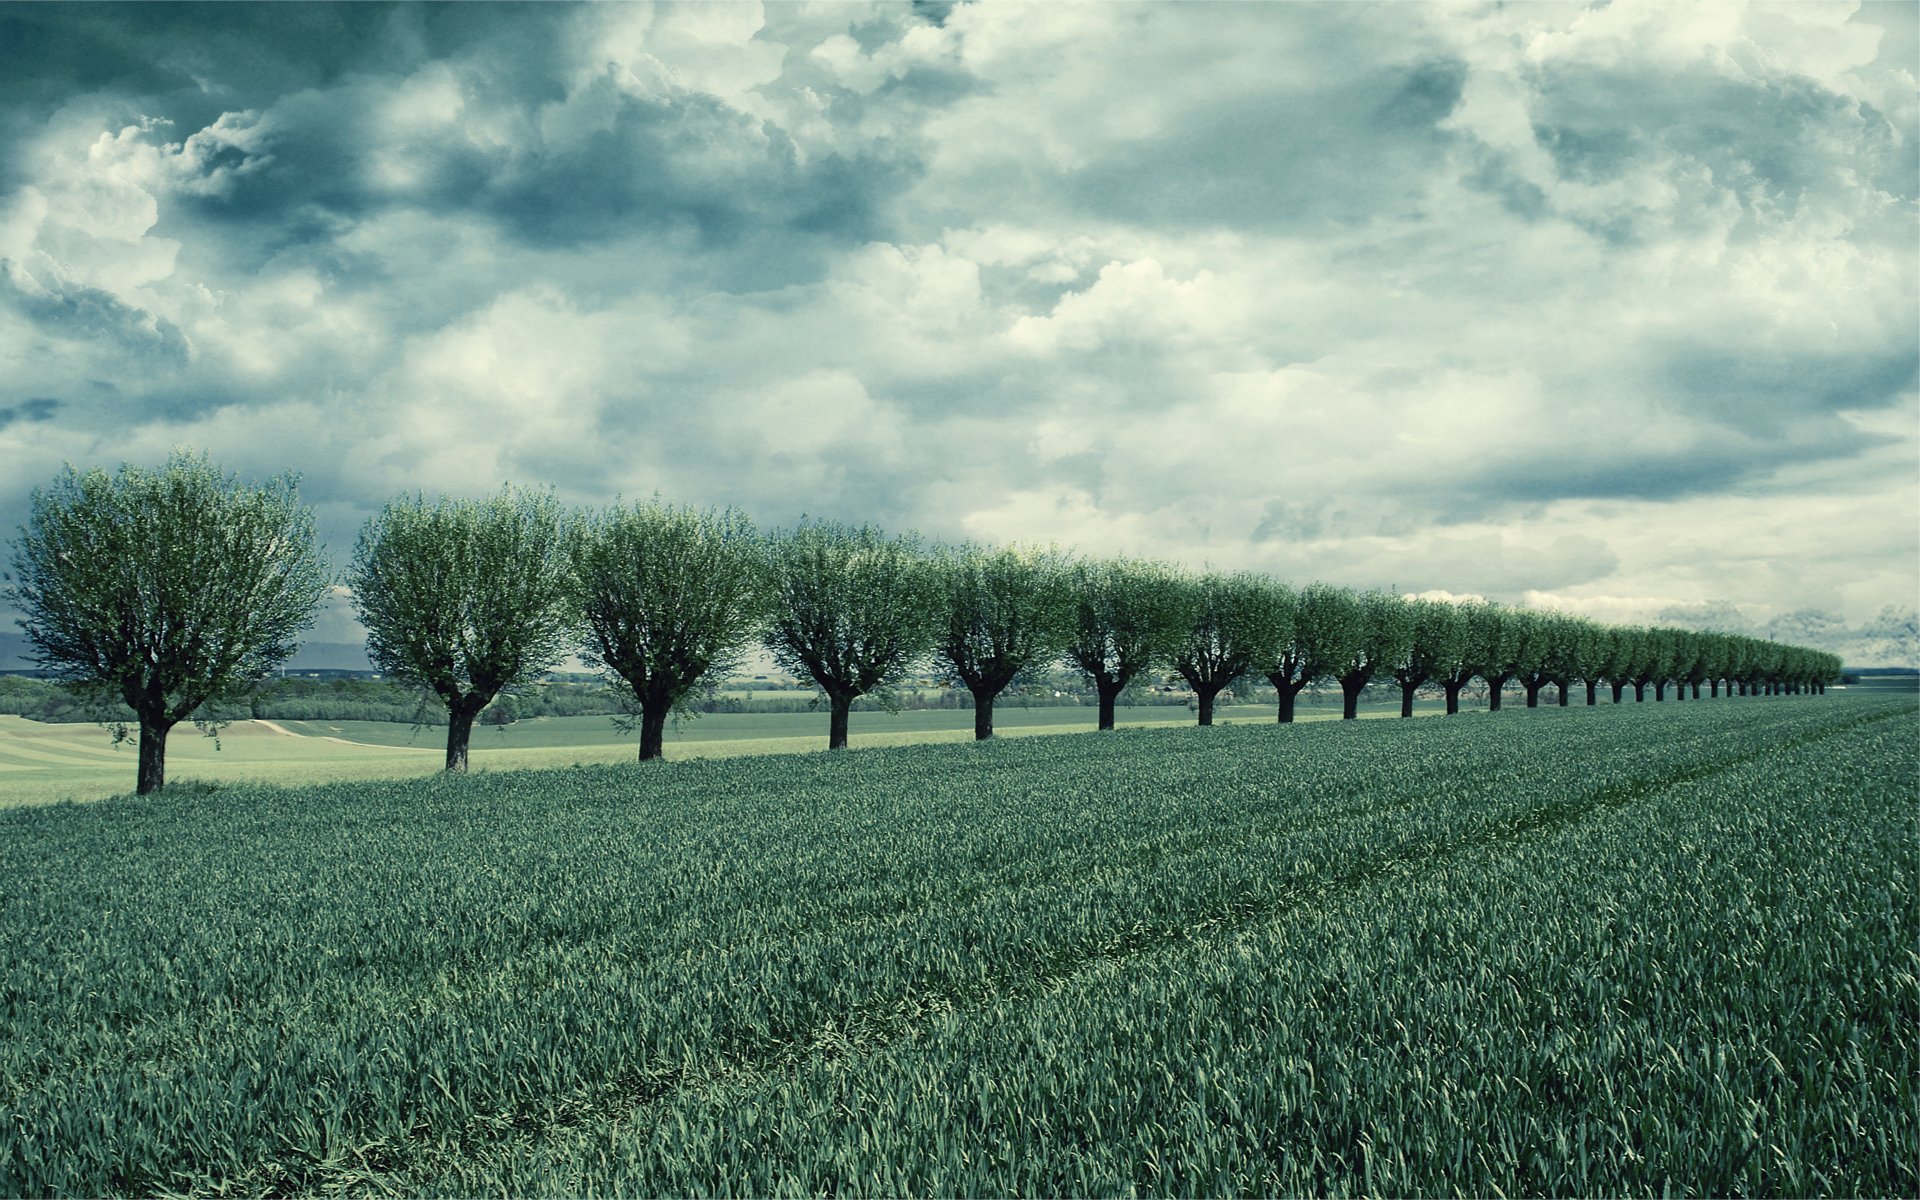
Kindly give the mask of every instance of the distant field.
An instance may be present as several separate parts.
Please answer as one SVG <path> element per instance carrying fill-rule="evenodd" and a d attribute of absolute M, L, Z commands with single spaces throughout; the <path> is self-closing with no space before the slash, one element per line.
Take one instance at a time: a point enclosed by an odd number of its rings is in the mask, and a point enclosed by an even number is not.
<path fill-rule="evenodd" d="M 1920 902 L 1913 811 L 1920 743 L 1912 698 L 1856 696 L 1506 713 L 1496 717 L 1165 730 L 671 764 L 601 766 L 283 789 L 247 786 L 0 813 L 0 1195 L 1354 1195 L 1916 1195 L 1920 1124 Z"/>
<path fill-rule="evenodd" d="M 425 775 L 440 769 L 444 756 L 445 729 L 388 722 L 237 722 L 221 732 L 218 748 L 191 726 L 178 727 L 168 741 L 168 780 L 294 784 Z M 132 790 L 135 763 L 134 744 L 113 747 L 109 734 L 96 724 L 42 724 L 0 714 L 0 805 L 96 799 Z M 487 771 L 623 762 L 636 756 L 636 738 L 618 733 L 607 717 L 536 718 L 501 727 L 476 726 L 471 743 L 472 770 Z M 828 714 L 821 712 L 704 715 L 668 729 L 667 759 L 806 752 L 824 749 Z M 852 720 L 853 748 L 970 740 L 973 714 L 965 709 L 854 713 Z M 996 710 L 996 731 L 1008 736 L 1091 731 L 1097 715 L 1091 707 L 1007 708 Z M 1168 727 L 1193 724 L 1194 714 L 1176 705 L 1119 708 L 1116 721 L 1123 727 Z M 1225 708 L 1216 718 L 1221 724 L 1273 722 L 1271 709 L 1248 705 Z M 1325 703 L 1302 706 L 1301 720 L 1338 718 L 1337 697 Z M 1397 704 L 1369 707 L 1367 717 L 1397 716 Z"/>

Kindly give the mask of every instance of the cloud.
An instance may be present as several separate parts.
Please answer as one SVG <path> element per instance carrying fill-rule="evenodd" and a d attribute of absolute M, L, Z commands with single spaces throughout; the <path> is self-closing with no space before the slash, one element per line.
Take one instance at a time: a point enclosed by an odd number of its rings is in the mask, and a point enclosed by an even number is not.
<path fill-rule="evenodd" d="M 47 397 L 33 397 L 14 405 L 0 406 L 0 431 L 17 422 L 44 422 L 52 420 L 61 406 L 61 400 Z"/>
<path fill-rule="evenodd" d="M 1664 610 L 1764 594 L 1755 621 L 1806 608 L 1860 621 L 1920 589 L 1920 257 L 1913 242 L 1920 143 L 1908 19 L 1899 6 L 1715 6 L 661 5 L 599 6 L 311 6 L 283 14 L 15 7 L 0 16 L 35 61 L 0 83 L 0 350 L 15 397 L 61 397 L 56 419 L 1 418 L 0 525 L 61 462 L 149 461 L 186 442 L 255 474 L 296 467 L 337 543 L 394 490 L 486 492 L 507 480 L 554 484 L 571 503 L 640 495 L 743 506 L 771 525 L 812 513 L 956 537 L 1048 542 L 1346 583 L 1509 599 L 1545 592 L 1598 613 L 1618 597 Z"/>

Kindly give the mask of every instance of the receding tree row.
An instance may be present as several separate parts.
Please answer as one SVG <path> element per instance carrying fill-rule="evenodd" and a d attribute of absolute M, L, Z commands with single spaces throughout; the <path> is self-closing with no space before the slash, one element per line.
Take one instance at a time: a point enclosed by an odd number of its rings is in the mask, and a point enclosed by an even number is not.
<path fill-rule="evenodd" d="M 994 701 L 1018 681 L 1066 663 L 1084 674 L 1098 696 L 1097 728 L 1113 729 L 1117 699 L 1148 671 L 1174 670 L 1193 688 L 1200 725 L 1211 725 L 1218 696 L 1242 680 L 1264 679 L 1276 689 L 1278 722 L 1292 722 L 1298 693 L 1319 681 L 1339 685 L 1349 719 L 1369 683 L 1398 685 L 1406 718 L 1421 687 L 1438 687 L 1451 715 L 1476 677 L 1496 711 L 1509 684 L 1519 683 L 1531 708 L 1550 685 L 1560 706 L 1581 683 L 1590 706 L 1604 684 L 1613 698 L 1695 698 L 1822 691 L 1842 665 L 1831 654 L 1734 635 L 1603 625 L 1580 618 L 1482 603 L 1454 604 L 1312 584 L 1299 589 L 1255 573 L 1199 573 L 1132 559 L 1091 560 L 1056 550 L 924 545 L 917 537 L 817 520 L 765 535 L 735 509 L 702 511 L 651 501 L 569 513 L 547 494 L 509 488 L 484 501 L 398 497 L 364 526 L 345 576 L 375 664 L 386 673 L 431 689 L 448 706 L 447 770 L 465 770 L 473 719 L 501 692 L 532 680 L 573 652 L 598 665 L 630 701 L 642 761 L 661 756 L 666 722 L 761 643 L 786 670 L 815 684 L 829 703 L 829 748 L 845 748 L 853 700 L 887 692 L 927 659 L 973 696 L 976 738 L 992 736 Z M 139 792 L 162 787 L 167 733 L 206 704 L 238 694 L 291 656 L 332 581 L 291 475 L 253 488 L 205 459 L 177 453 L 162 470 L 72 471 L 34 495 L 29 522 L 14 545 L 12 600 L 40 664 L 85 696 L 125 701 L 139 716 Z"/>

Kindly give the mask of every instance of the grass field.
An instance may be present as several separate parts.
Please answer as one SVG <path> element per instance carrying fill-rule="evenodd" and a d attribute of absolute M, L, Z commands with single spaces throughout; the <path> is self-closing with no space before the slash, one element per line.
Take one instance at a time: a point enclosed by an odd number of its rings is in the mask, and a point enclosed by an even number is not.
<path fill-rule="evenodd" d="M 176 782 L 293 784 L 421 776 L 443 766 L 445 729 L 390 722 L 354 721 L 236 722 L 222 731 L 217 745 L 190 726 L 177 727 L 168 744 L 168 780 Z M 110 734 L 97 724 L 42 724 L 0 714 L 0 805 L 98 799 L 132 790 L 135 765 L 134 743 L 113 746 Z M 473 770 L 511 770 L 628 761 L 636 755 L 636 738 L 618 733 L 607 717 L 534 718 L 503 727 L 476 727 L 471 742 Z M 703 715 L 668 731 L 667 759 L 808 752 L 825 748 L 827 715 L 823 712 Z M 972 713 L 963 709 L 854 713 L 851 742 L 855 748 L 971 740 Z M 1022 708 L 1011 705 L 996 711 L 996 729 L 1007 736 L 1090 731 L 1096 718 L 1093 708 Z M 1193 724 L 1194 716 L 1181 706 L 1143 706 L 1118 709 L 1117 723 L 1126 727 L 1172 727 Z M 1269 723 L 1274 717 L 1268 708 L 1249 705 L 1222 709 L 1220 723 Z M 1339 716 L 1338 697 L 1302 707 L 1301 720 L 1330 719 Z M 1365 716 L 1397 716 L 1397 703 L 1370 706 Z M 1422 704 L 1423 715 L 1439 706 Z"/>
<path fill-rule="evenodd" d="M 0 812 L 0 1193 L 801 1194 L 1915 1194 L 1920 1025 L 1916 703 L 1904 698 L 1805 698 L 1509 712 L 1495 717 L 1167 730 L 635 767 L 624 765 L 294 788 L 245 787 Z"/>

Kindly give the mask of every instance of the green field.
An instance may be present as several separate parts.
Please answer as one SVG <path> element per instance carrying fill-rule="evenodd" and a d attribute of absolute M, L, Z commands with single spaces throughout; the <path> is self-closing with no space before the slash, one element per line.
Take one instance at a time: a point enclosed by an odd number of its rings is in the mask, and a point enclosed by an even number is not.
<path fill-rule="evenodd" d="M 1915 1194 L 1920 1067 L 1920 849 L 1913 834 L 1920 707 L 1907 698 L 1805 698 L 1528 711 L 1473 718 L 1166 730 L 641 766 L 630 764 L 297 788 L 243 787 L 0 812 L 0 1193 L 801 1194 Z"/>
<path fill-rule="evenodd" d="M 235 723 L 224 728 L 217 744 L 188 725 L 177 728 L 168 743 L 168 777 L 171 782 L 291 784 L 421 776 L 443 766 L 445 730 L 387 721 L 288 721 Z M 107 730 L 91 724 L 45 724 L 0 714 L 0 805 L 98 799 L 132 790 L 136 762 L 133 742 L 115 747 Z M 636 739 L 619 733 L 607 717 L 540 717 L 500 727 L 477 726 L 472 739 L 472 768 L 477 772 L 625 762 L 636 757 Z M 819 751 L 825 747 L 827 714 L 821 713 L 712 714 L 685 721 L 667 734 L 667 759 Z M 857 748 L 972 739 L 972 713 L 968 709 L 854 713 L 852 743 Z M 1091 731 L 1095 710 L 1082 707 L 1021 708 L 1012 704 L 996 711 L 996 730 L 1008 736 Z M 1179 706 L 1120 707 L 1116 718 L 1122 727 L 1170 727 L 1193 724 L 1193 714 Z M 1245 705 L 1223 709 L 1220 723 L 1269 723 L 1274 713 L 1264 706 Z M 1327 702 L 1302 706 L 1301 720 L 1332 719 L 1339 715 L 1337 694 Z M 1397 716 L 1397 704 L 1373 706 L 1365 716 Z"/>

